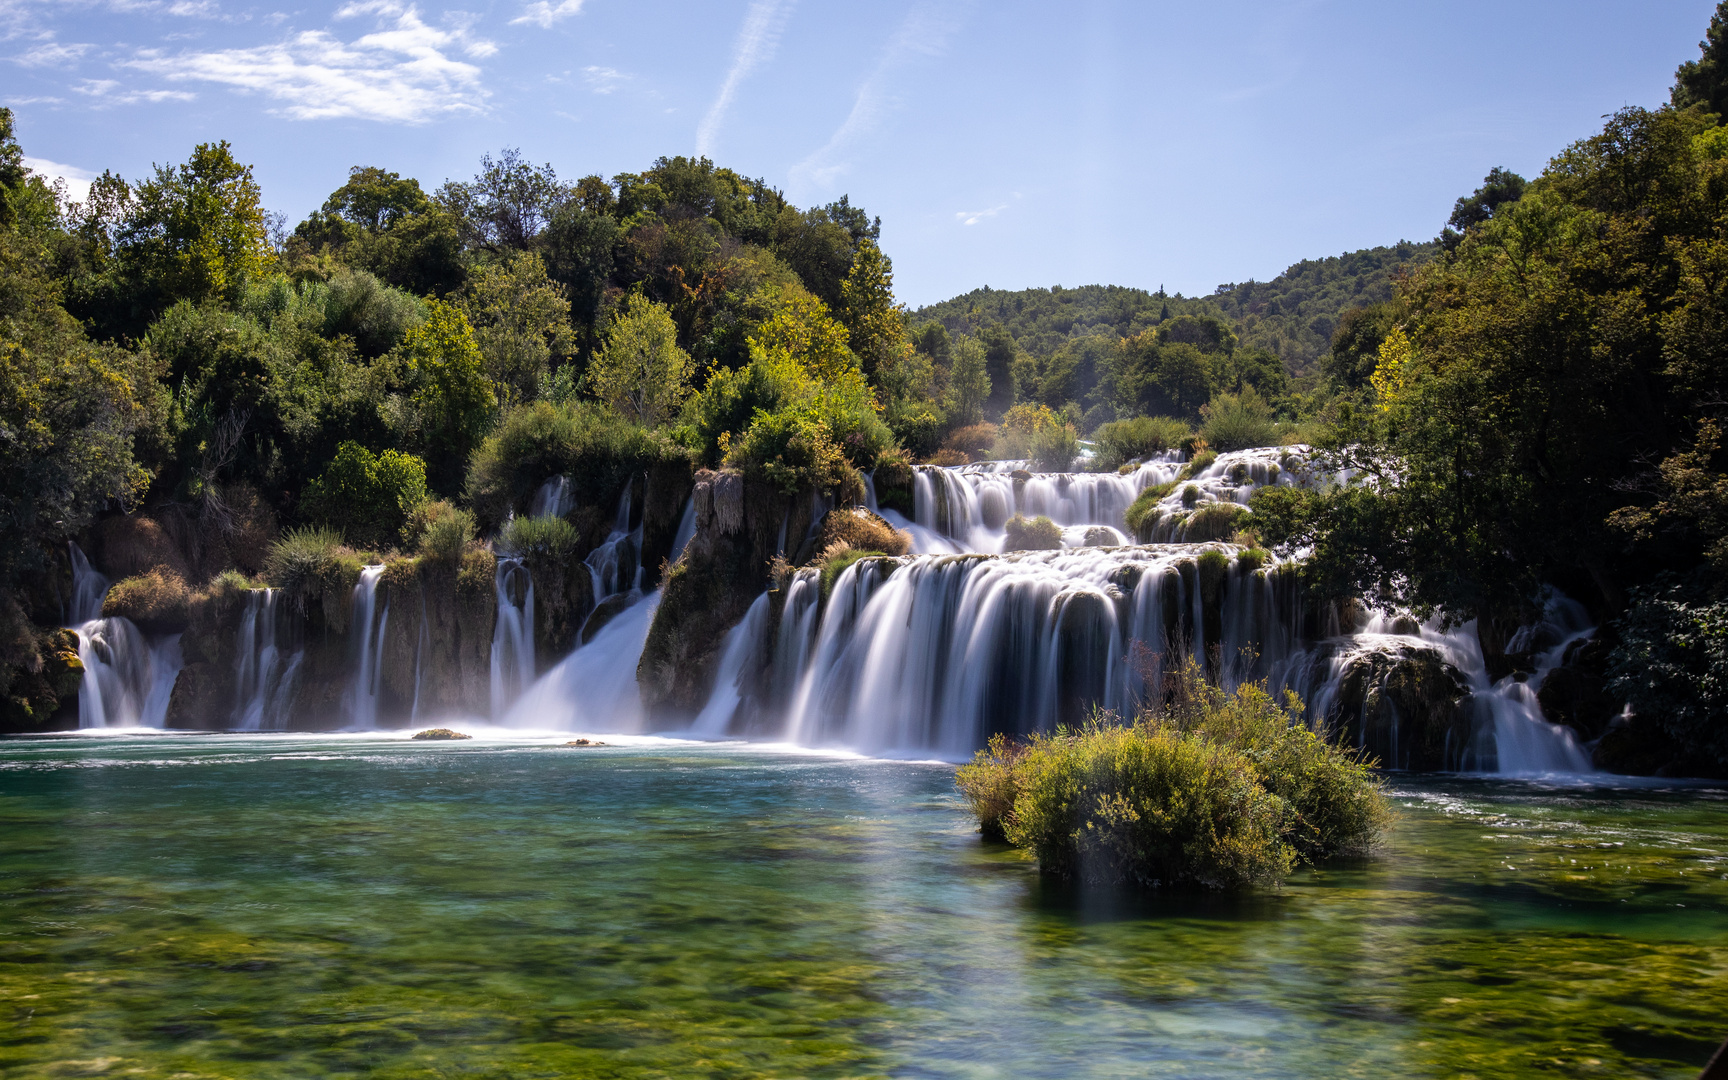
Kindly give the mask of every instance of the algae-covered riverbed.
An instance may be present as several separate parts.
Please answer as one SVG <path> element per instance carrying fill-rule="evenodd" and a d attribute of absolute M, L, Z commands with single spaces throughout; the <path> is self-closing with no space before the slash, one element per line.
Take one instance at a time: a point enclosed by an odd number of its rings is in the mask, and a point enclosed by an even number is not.
<path fill-rule="evenodd" d="M 0 740 L 0 1076 L 281 1077 L 1052 1077 L 1121 1076 L 1692 1077 L 1728 1029 L 1728 792 L 1711 786 L 1392 777 L 1400 818 L 1379 858 L 1296 874 L 1280 892 L 1235 900 L 1206 897 L 1136 900 L 1051 886 L 1008 849 L 982 843 L 952 789 L 951 767 L 652 742 L 585 750 L 523 740 L 431 744 L 350 736 L 106 736 Z"/>

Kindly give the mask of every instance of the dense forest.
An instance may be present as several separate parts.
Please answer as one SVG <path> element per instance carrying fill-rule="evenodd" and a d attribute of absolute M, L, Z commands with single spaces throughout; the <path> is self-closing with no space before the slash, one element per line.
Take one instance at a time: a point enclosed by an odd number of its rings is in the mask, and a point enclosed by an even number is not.
<path fill-rule="evenodd" d="M 1285 552 L 1307 551 L 1314 589 L 1511 627 L 1557 585 L 1613 620 L 1612 685 L 1668 737 L 1728 758 L 1728 482 L 1721 450 L 1728 281 L 1728 127 L 1722 127 L 1728 31 L 1719 12 L 1700 60 L 1682 66 L 1669 105 L 1621 110 L 1529 181 L 1497 168 L 1458 202 L 1438 238 L 1298 263 L 1272 282 L 1233 284 L 1198 299 L 1109 286 L 974 292 L 912 313 L 896 302 L 878 220 L 847 200 L 801 210 L 771 186 L 700 159 L 660 158 L 641 172 L 567 180 L 509 150 L 433 190 L 379 166 L 358 166 L 292 231 L 274 229 L 252 169 L 214 141 L 136 181 L 105 173 L 80 203 L 25 169 L 9 111 L 0 110 L 0 681 L 13 724 L 56 706 L 39 673 L 66 604 L 59 582 L 67 544 L 114 517 L 147 517 L 181 550 L 176 588 L 195 589 L 222 572 L 269 576 L 263 554 L 279 536 L 373 551 L 478 542 L 520 512 L 544 476 L 564 472 L 596 503 L 655 462 L 735 468 L 784 490 L 859 491 L 863 471 L 1003 456 L 1068 468 L 1083 437 L 1096 441 L 1087 468 L 1111 469 L 1153 452 L 1305 442 L 1357 481 L 1335 489 L 1268 489 L 1252 506 L 1258 539 Z"/>

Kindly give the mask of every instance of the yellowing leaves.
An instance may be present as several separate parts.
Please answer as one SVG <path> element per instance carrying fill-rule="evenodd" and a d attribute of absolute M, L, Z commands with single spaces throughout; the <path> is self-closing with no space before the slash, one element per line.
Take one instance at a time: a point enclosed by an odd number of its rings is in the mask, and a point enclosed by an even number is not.
<path fill-rule="evenodd" d="M 1409 386 L 1414 376 L 1412 365 L 1412 346 L 1401 325 L 1393 328 L 1379 348 L 1376 366 L 1370 377 L 1370 384 L 1377 395 L 1380 411 L 1389 411 Z"/>

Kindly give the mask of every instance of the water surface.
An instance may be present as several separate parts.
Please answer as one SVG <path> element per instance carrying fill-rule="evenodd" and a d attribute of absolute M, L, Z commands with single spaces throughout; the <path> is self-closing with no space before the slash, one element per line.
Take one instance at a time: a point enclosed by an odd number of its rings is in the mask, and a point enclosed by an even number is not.
<path fill-rule="evenodd" d="M 446 744 L 335 736 L 106 735 L 0 740 L 0 1076 L 277 1077 L 1385 1077 L 1692 1077 L 1728 1029 L 1728 792 L 1712 787 L 1394 777 L 1400 819 L 1380 857 L 1299 873 L 1282 890 L 1241 899 L 1102 896 L 1047 884 L 1011 850 L 979 841 L 945 766 L 658 742 L 580 750 L 526 739 Z"/>

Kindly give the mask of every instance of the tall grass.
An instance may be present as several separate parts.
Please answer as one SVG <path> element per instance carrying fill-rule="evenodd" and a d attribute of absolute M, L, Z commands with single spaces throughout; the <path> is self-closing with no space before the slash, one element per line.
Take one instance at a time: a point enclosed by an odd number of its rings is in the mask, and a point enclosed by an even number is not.
<path fill-rule="evenodd" d="M 1137 417 L 1104 424 L 1093 435 L 1096 449 L 1092 465 L 1096 471 L 1113 471 L 1131 461 L 1144 459 L 1185 445 L 1193 434 L 1186 420 L 1169 417 Z"/>
<path fill-rule="evenodd" d="M 511 519 L 500 535 L 498 544 L 501 551 L 514 556 L 547 556 L 557 560 L 567 559 L 578 547 L 581 539 L 577 531 L 565 518 L 549 514 L 542 516 Z"/>

